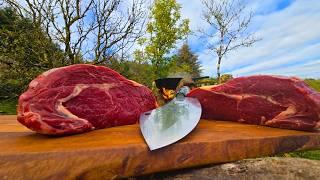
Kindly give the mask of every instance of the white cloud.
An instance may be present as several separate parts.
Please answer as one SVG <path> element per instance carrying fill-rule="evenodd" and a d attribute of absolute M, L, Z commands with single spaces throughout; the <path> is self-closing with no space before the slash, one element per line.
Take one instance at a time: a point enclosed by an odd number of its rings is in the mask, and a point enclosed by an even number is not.
<path fill-rule="evenodd" d="M 255 29 L 258 37 L 263 38 L 252 47 L 239 49 L 230 54 L 223 60 L 221 68 L 223 72 L 231 73 L 237 76 L 255 74 L 272 74 L 293 75 L 303 77 L 320 77 L 320 62 L 312 63 L 320 59 L 320 1 L 314 0 L 302 1 L 302 0 L 293 2 L 290 6 L 279 11 L 276 10 L 278 1 L 272 0 L 265 1 L 261 0 L 257 1 L 249 1 L 248 7 L 256 11 L 256 15 L 253 19 L 251 27 Z M 203 75 L 211 75 L 216 72 L 215 68 L 215 56 L 203 49 L 198 52 L 199 58 L 204 68 Z M 190 43 L 197 43 L 196 40 Z M 194 13 L 193 19 L 196 18 Z"/>
<path fill-rule="evenodd" d="M 311 60 L 317 59 L 317 56 L 319 56 L 320 43 L 317 44 L 308 46 L 300 50 L 287 51 L 284 53 L 275 57 L 274 57 L 270 60 L 266 60 L 252 64 L 242 68 L 232 71 L 233 74 L 249 74 L 252 72 L 254 73 L 271 72 L 274 70 L 272 69 L 277 69 L 286 68 L 286 64 L 292 65 L 297 64 L 305 64 L 309 63 L 308 59 L 311 58 Z"/>
<path fill-rule="evenodd" d="M 212 56 L 210 51 L 209 50 L 205 50 L 200 53 L 199 54 L 198 59 L 200 60 L 202 67 L 202 73 L 203 75 L 214 76 L 216 73 L 216 64 L 215 57 Z"/>
<path fill-rule="evenodd" d="M 262 71 L 261 74 L 275 74 L 280 75 L 285 74 L 291 76 L 296 76 L 308 78 L 313 77 L 315 78 L 320 77 L 320 69 L 319 71 L 320 63 L 320 59 L 318 59 L 311 62 L 300 65 L 301 64 L 291 66 L 289 67 L 284 67 L 282 68 L 265 71 Z"/>
<path fill-rule="evenodd" d="M 177 2 L 182 5 L 181 8 L 181 12 L 182 18 L 188 18 L 190 21 L 190 28 L 192 31 L 196 31 L 199 27 L 207 26 L 207 24 L 202 20 L 201 15 L 202 11 L 202 7 L 201 0 L 178 0 Z"/>

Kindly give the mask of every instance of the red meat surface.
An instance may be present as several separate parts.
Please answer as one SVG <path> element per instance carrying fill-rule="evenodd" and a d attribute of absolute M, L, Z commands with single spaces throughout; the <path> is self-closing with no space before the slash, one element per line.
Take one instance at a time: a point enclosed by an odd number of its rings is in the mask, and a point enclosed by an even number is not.
<path fill-rule="evenodd" d="M 208 119 L 235 121 L 252 124 L 264 125 L 279 128 L 312 131 L 320 128 L 320 93 L 312 89 L 304 82 L 297 78 L 278 76 L 259 75 L 253 76 L 236 78 L 220 85 L 197 88 L 191 91 L 187 96 L 196 98 L 200 101 L 202 108 L 202 119 Z"/>
<path fill-rule="evenodd" d="M 43 73 L 31 82 L 27 91 L 22 94 L 19 98 L 18 113 L 18 121 L 30 129 L 42 134 L 59 135 L 63 135 L 80 133 L 92 130 L 116 126 L 132 124 L 136 123 L 141 113 L 156 108 L 156 101 L 152 93 L 147 87 L 125 78 L 118 73 L 106 67 L 102 66 L 86 65 L 74 65 L 53 69 Z"/>

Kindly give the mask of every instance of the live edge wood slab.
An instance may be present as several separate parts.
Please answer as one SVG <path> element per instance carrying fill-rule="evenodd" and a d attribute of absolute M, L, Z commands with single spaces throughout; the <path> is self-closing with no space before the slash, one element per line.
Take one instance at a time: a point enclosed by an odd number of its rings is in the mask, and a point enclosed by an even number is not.
<path fill-rule="evenodd" d="M 133 176 L 157 172 L 202 165 L 226 162 L 248 158 L 258 157 L 299 150 L 310 149 L 320 149 L 320 132 L 314 132 L 312 133 L 308 132 L 278 129 L 260 126 L 240 124 L 231 122 L 209 120 L 201 120 L 195 130 L 184 139 L 170 146 L 151 152 L 146 145 L 140 132 L 138 124 L 132 125 L 98 130 L 82 134 L 63 137 L 50 137 L 34 133 L 16 122 L 16 116 L 0 116 L 0 179 L 102 179 Z"/>

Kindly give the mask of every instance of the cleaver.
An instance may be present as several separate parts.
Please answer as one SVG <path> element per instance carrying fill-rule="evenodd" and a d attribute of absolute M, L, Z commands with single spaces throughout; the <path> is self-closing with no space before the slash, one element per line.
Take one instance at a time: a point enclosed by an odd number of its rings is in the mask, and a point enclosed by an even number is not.
<path fill-rule="evenodd" d="M 139 120 L 140 128 L 143 136 L 150 150 L 155 150 L 169 145 L 181 139 L 191 132 L 195 128 L 198 123 L 200 119 L 202 110 L 200 103 L 196 98 L 186 97 L 186 96 L 190 90 L 188 86 L 184 86 L 178 90 L 175 98 L 165 105 L 147 112 L 142 113 Z"/>

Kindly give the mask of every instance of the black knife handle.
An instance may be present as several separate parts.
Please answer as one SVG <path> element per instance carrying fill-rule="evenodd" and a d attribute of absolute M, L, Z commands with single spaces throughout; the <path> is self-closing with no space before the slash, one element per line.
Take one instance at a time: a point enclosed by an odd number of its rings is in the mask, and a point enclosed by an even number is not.
<path fill-rule="evenodd" d="M 199 80 L 203 79 L 210 78 L 209 76 L 202 76 L 204 77 L 200 77 L 192 78 L 193 81 Z"/>

